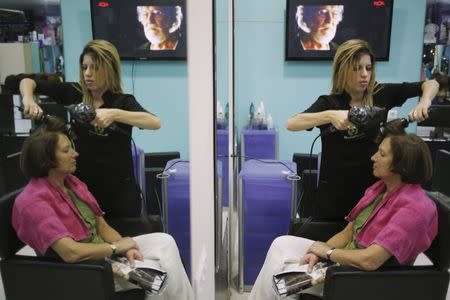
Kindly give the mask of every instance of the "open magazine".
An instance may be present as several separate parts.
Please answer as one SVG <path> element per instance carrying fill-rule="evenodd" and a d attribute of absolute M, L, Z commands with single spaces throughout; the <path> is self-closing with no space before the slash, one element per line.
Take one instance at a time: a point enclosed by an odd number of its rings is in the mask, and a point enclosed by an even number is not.
<path fill-rule="evenodd" d="M 166 272 L 156 267 L 153 261 L 148 260 L 140 261 L 135 259 L 135 266 L 131 267 L 127 258 L 125 257 L 115 256 L 117 257 L 109 258 L 107 256 L 106 260 L 111 263 L 113 273 L 144 289 L 147 293 L 154 294 L 160 294 L 165 287 L 167 276 Z"/>
<path fill-rule="evenodd" d="M 312 272 L 308 272 L 308 265 L 298 265 L 295 267 L 288 270 L 277 273 L 273 275 L 273 286 L 276 293 L 282 298 L 287 297 L 294 294 L 298 294 L 303 291 L 317 284 L 324 282 L 326 271 L 329 266 L 334 266 L 338 264 L 331 262 L 318 262 L 314 267 Z"/>

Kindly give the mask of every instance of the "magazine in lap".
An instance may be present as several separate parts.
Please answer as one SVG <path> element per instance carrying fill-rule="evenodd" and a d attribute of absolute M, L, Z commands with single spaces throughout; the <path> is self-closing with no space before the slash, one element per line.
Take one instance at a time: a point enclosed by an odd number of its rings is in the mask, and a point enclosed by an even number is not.
<path fill-rule="evenodd" d="M 123 279 L 144 289 L 147 293 L 156 294 L 160 294 L 165 287 L 165 283 L 167 278 L 167 273 L 161 269 L 158 262 L 151 260 L 147 260 L 141 261 L 135 260 L 135 266 L 131 267 L 126 257 L 116 257 L 107 259 L 111 264 L 114 274 Z M 122 289 L 124 285 L 119 282 L 118 283 L 120 289 Z"/>
<path fill-rule="evenodd" d="M 323 291 L 322 286 L 325 277 L 326 271 L 328 267 L 335 264 L 331 264 L 324 262 L 317 263 L 314 267 L 312 272 L 308 272 L 308 265 L 299 265 L 298 262 L 288 263 L 284 268 L 284 270 L 273 275 L 273 286 L 276 293 L 281 297 L 287 297 L 294 294 L 304 293 L 321 296 Z"/>

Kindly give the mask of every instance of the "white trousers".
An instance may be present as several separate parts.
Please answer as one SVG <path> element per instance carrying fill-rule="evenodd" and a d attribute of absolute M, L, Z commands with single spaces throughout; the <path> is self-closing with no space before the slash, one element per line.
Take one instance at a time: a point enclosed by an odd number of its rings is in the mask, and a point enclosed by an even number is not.
<path fill-rule="evenodd" d="M 194 299 L 193 291 L 181 260 L 177 245 L 175 241 L 170 235 L 163 233 L 153 233 L 132 237 L 136 242 L 144 258 L 153 261 L 157 267 L 167 272 L 167 285 L 160 295 L 148 295 L 145 299 L 152 300 L 167 300 L 171 299 L 190 300 Z M 132 288 L 136 288 L 136 286 L 121 278 L 115 277 L 116 290 L 126 290 Z"/>
<path fill-rule="evenodd" d="M 263 266 L 251 291 L 249 300 L 264 300 L 279 299 L 273 287 L 273 274 L 283 271 L 288 271 L 289 269 L 298 265 L 300 260 L 306 253 L 309 248 L 314 241 L 299 237 L 286 235 L 278 237 L 273 241 L 269 249 Z M 314 294 L 320 293 L 320 285 L 310 288 L 314 290 Z M 298 296 L 292 296 L 285 299 L 298 299 Z"/>

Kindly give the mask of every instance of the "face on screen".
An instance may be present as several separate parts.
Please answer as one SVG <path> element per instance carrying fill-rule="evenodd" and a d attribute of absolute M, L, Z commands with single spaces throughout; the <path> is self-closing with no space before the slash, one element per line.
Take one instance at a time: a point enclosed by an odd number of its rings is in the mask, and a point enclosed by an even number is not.
<path fill-rule="evenodd" d="M 179 29 L 181 21 L 181 10 L 179 6 L 137 6 L 138 20 L 142 24 L 145 36 L 151 44 L 151 50 L 174 50 L 178 41 L 176 37 L 172 34 Z"/>
<path fill-rule="evenodd" d="M 328 48 L 328 45 L 335 36 L 338 24 L 342 21 L 343 17 L 344 5 L 322 5 L 318 6 L 314 5 L 306 5 L 298 8 L 297 18 L 298 26 L 307 33 L 303 44 L 305 49 L 311 48 L 317 50 Z"/>

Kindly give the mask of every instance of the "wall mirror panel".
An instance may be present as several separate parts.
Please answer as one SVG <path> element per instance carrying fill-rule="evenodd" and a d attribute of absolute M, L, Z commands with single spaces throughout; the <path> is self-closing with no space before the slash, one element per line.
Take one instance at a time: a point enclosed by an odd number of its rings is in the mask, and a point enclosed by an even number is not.
<path fill-rule="evenodd" d="M 189 153 L 187 67 L 187 61 L 137 61 L 122 61 L 122 85 L 124 93 L 133 95 L 144 109 L 158 116 L 161 121 L 161 128 L 157 130 L 144 130 L 134 127 L 132 135 L 133 141 L 130 146 L 135 178 L 143 194 L 144 202 L 139 204 L 142 208 L 139 214 L 149 219 L 150 227 L 134 232 L 120 230 L 129 226 L 111 221 L 111 225 L 116 227 L 124 236 L 137 234 L 150 231 L 165 231 L 172 235 L 177 242 L 188 277 L 191 272 L 189 187 Z M 85 44 L 92 39 L 90 0 L 76 1 L 10 1 L 12 5 L 20 2 L 23 6 L 8 6 L 8 1 L 2 1 L 0 7 L 29 11 L 31 7 L 47 11 L 54 6 L 60 11 L 59 26 L 56 33 L 64 42 L 62 51 L 64 78 L 65 82 L 79 82 L 79 57 Z M 38 68 L 16 72 L 36 73 L 41 72 L 56 73 L 59 69 L 57 64 L 53 70 Z M 46 53 L 39 52 L 37 56 L 46 57 Z M 5 74 L 3 67 L 0 71 L 3 80 Z M 0 36 L 4 40 L 3 29 Z M 15 71 L 7 71 L 13 75 Z"/>

